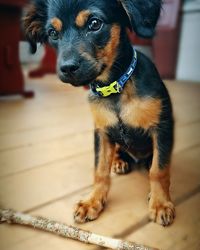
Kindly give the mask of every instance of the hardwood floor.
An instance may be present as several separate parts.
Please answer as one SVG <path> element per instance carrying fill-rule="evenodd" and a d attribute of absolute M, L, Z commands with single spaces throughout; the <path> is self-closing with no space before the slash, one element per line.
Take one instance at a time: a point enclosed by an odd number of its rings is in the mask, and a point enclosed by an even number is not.
<path fill-rule="evenodd" d="M 33 80 L 27 79 L 27 87 L 35 91 L 36 96 L 32 99 L 12 98 L 0 98 L 0 206 L 30 213 L 34 215 L 40 215 L 61 221 L 73 225 L 73 207 L 76 202 L 85 197 L 90 190 L 93 180 L 93 124 L 87 100 L 87 92 L 81 88 L 75 88 L 60 83 L 55 76 L 48 76 L 43 79 Z M 148 174 L 143 171 L 137 171 L 125 176 L 117 176 L 113 174 L 113 181 L 108 204 L 104 212 L 98 220 L 78 226 L 84 229 L 109 236 L 122 238 L 166 250 L 184 250 L 189 249 L 200 250 L 200 110 L 200 85 L 190 83 L 166 82 L 172 98 L 176 120 L 175 146 L 172 163 L 172 182 L 171 189 L 172 197 L 176 204 L 177 218 L 172 226 L 165 228 L 148 221 L 148 212 L 147 195 L 149 191 Z M 98 247 L 86 245 L 72 240 L 65 239 L 43 232 L 20 226 L 0 224 L 0 250 L 7 250 L 52 250 L 100 249 Z"/>

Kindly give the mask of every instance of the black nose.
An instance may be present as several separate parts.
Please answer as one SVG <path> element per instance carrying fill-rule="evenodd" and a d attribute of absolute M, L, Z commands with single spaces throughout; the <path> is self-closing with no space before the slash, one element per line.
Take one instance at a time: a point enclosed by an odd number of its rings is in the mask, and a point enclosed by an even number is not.
<path fill-rule="evenodd" d="M 60 67 L 61 72 L 64 74 L 68 74 L 72 75 L 75 74 L 78 69 L 79 69 L 80 65 L 77 61 L 73 60 L 70 60 L 63 62 L 61 66 Z"/>

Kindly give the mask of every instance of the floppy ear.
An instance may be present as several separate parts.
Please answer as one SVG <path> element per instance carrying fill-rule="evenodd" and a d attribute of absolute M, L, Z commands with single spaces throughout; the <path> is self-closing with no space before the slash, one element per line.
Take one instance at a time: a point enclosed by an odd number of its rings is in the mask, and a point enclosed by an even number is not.
<path fill-rule="evenodd" d="M 48 1 L 44 0 L 35 0 L 30 3 L 25 11 L 25 14 L 22 20 L 23 22 L 24 29 L 25 33 L 25 35 L 31 46 L 31 53 L 35 53 L 37 49 L 37 43 L 45 43 L 47 40 L 47 35 L 45 30 L 45 26 L 47 19 L 47 6 L 46 6 Z"/>
<path fill-rule="evenodd" d="M 138 36 L 146 38 L 150 38 L 154 36 L 154 31 L 160 12 L 162 1 L 163 0 L 118 0 L 120 1 L 128 16 L 130 21 L 131 26 Z"/>

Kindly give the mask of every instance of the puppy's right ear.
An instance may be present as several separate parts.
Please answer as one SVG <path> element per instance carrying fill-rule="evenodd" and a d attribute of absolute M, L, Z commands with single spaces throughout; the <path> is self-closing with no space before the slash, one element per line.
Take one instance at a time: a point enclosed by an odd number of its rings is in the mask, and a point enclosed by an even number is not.
<path fill-rule="evenodd" d="M 125 11 L 129 20 L 130 24 L 130 25 L 137 35 L 144 38 L 149 38 L 153 37 L 156 24 L 159 17 L 161 8 L 162 0 L 118 0 Z"/>
<path fill-rule="evenodd" d="M 47 42 L 47 33 L 46 35 L 45 27 L 47 19 L 47 2 L 49 1 L 43 0 L 33 0 L 27 7 L 25 10 L 25 14 L 22 20 L 25 33 L 25 35 L 31 46 L 31 53 L 35 53 L 37 49 L 37 43 L 43 43 Z"/>

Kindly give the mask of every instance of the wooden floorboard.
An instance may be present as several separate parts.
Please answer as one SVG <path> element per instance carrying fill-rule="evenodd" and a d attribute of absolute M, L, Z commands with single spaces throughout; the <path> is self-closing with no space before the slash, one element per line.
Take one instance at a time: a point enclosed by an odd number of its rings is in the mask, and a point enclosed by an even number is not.
<path fill-rule="evenodd" d="M 0 204 L 5 207 L 9 207 L 34 214 L 47 216 L 73 225 L 73 206 L 80 199 L 84 198 L 90 192 L 93 179 L 93 125 L 87 102 L 87 94 L 85 90 L 59 84 L 55 76 L 49 76 L 41 80 L 32 81 L 28 80 L 28 87 L 36 91 L 36 97 L 31 100 L 23 100 L 18 98 L 0 99 Z M 84 225 L 80 225 L 81 228 L 93 231 L 101 234 L 126 238 L 164 249 L 187 249 L 190 244 L 194 250 L 199 250 L 199 215 L 200 201 L 199 197 L 200 189 L 199 185 L 200 175 L 200 132 L 200 86 L 189 83 L 168 82 L 167 85 L 171 94 L 174 106 L 174 111 L 176 119 L 175 145 L 172 163 L 172 183 L 171 187 L 172 197 L 177 206 L 177 218 L 174 224 L 167 229 L 148 222 L 148 210 L 147 197 L 149 190 L 148 174 L 144 171 L 136 171 L 126 176 L 112 176 L 113 182 L 107 207 L 98 220 Z M 86 246 L 71 240 L 65 240 L 49 234 L 17 226 L 0 225 L 0 249 L 4 250 L 45 249 L 98 249 L 93 246 Z M 174 240 L 172 236 L 178 230 L 178 237 Z"/>
<path fill-rule="evenodd" d="M 100 233 L 113 236 L 124 237 L 137 229 L 143 230 L 144 225 L 148 224 L 147 213 L 147 195 L 149 190 L 148 183 L 148 179 L 146 173 L 141 173 L 135 172 L 129 175 L 121 177 L 116 177 L 113 183 L 107 208 L 100 218 L 96 221 L 85 225 L 81 225 L 82 228 L 94 231 Z M 200 174 L 198 168 L 198 155 L 199 149 L 193 149 L 182 157 L 177 157 L 175 162 L 173 162 L 172 181 L 172 189 L 173 199 L 176 201 L 182 200 L 191 193 L 193 194 L 193 190 L 199 185 Z M 74 203 L 85 196 L 89 192 L 90 188 L 85 189 L 87 190 L 80 190 L 79 192 L 57 201 L 44 206 L 31 213 L 47 216 L 62 221 L 66 222 L 69 224 L 73 224 L 72 215 Z M 13 239 L 8 241 L 8 238 L 13 229 L 12 227 L 5 225 L 3 229 L 0 231 L 0 235 L 2 235 L 1 243 L 6 245 L 6 250 L 10 246 L 12 250 L 14 246 L 19 245 L 21 249 L 25 249 L 24 242 L 28 243 L 27 234 L 24 235 L 24 229 L 18 228 L 19 230 Z M 192 168 L 187 168 L 182 174 L 183 178 L 180 177 L 180 173 L 183 162 L 187 163 L 187 158 L 189 162 L 191 157 L 193 157 L 191 164 Z M 29 230 L 29 240 L 34 242 L 35 233 L 33 230 Z M 32 191 L 32 198 L 38 200 L 38 197 Z M 24 197 L 28 197 L 28 194 L 24 193 L 22 189 L 18 192 L 24 194 Z M 32 187 L 36 192 L 37 195 L 37 185 L 33 185 Z M 44 237 L 39 232 L 37 237 Z M 37 183 L 39 188 L 41 189 L 40 183 Z M 67 241 L 64 245 L 69 246 Z M 63 178 L 57 178 L 61 181 Z M 141 227 L 141 221 L 144 222 Z M 27 190 L 31 190 L 29 186 Z M 21 205 L 23 201 L 19 201 Z"/>
<path fill-rule="evenodd" d="M 67 120 L 66 117 L 64 121 L 57 124 L 50 124 L 46 125 L 36 128 L 28 130 L 18 131 L 13 131 L 6 134 L 1 134 L 0 137 L 0 152 L 9 151 L 7 150 L 12 150 L 23 147 L 31 146 L 38 143 L 45 142 L 49 142 L 55 139 L 56 139 L 76 134 L 78 129 L 80 133 L 88 132 L 86 131 L 92 130 L 92 121 L 90 121 L 89 111 L 88 109 L 84 110 L 84 108 L 81 113 L 77 116 L 73 116 L 75 111 L 70 113 L 71 112 L 66 111 L 66 112 L 63 116 L 67 113 L 69 117 L 72 116 L 72 118 Z M 80 122 L 81 120 L 85 120 L 81 127 L 80 126 Z M 65 120 L 67 121 L 67 125 L 66 127 Z"/>
<path fill-rule="evenodd" d="M 93 132 L 91 127 L 87 128 L 84 124 L 79 131 L 80 124 L 77 126 L 75 126 L 67 125 L 74 129 L 74 130 L 62 127 L 62 131 L 58 129 L 54 130 L 55 134 L 53 134 L 51 129 L 44 129 L 36 132 L 30 131 L 22 136 L 20 132 L 18 135 L 13 136 L 7 136 L 2 140 L 0 144 L 2 148 L 5 147 L 4 149 L 0 150 L 0 178 L 2 177 L 28 169 L 50 163 L 63 158 L 69 157 L 92 149 L 93 145 Z M 200 126 L 200 122 L 198 122 L 176 128 L 175 141 L 174 153 L 181 151 L 194 146 L 200 145 L 200 135 L 199 130 Z M 18 142 L 18 146 L 7 148 L 8 143 L 17 144 Z M 4 141 L 9 137 L 9 139 L 4 147 Z M 79 132 L 78 135 L 75 131 L 76 127 Z M 50 135 L 48 139 L 48 137 L 48 131 Z M 63 131 L 68 130 L 68 133 Z M 26 155 L 29 157 L 24 157 Z M 84 140 L 87 138 L 87 141 Z"/>
<path fill-rule="evenodd" d="M 154 223 L 149 223 L 142 228 L 142 229 L 135 232 L 127 237 L 128 240 L 145 243 L 145 244 L 160 248 L 160 249 L 171 250 L 186 250 L 190 249 L 192 250 L 196 250 L 200 249 L 200 215 L 199 211 L 200 207 L 200 192 L 186 201 L 182 203 L 176 207 L 177 214 L 175 223 L 171 227 L 167 228 L 163 228 L 158 225 Z"/>
<path fill-rule="evenodd" d="M 86 131 L 83 133 L 73 134 L 69 136 L 66 136 L 49 141 L 43 142 L 37 144 L 29 145 L 25 147 L 20 147 L 16 149 L 0 152 L 0 176 L 4 176 L 9 175 L 12 173 L 16 173 L 26 169 L 30 169 L 54 162 L 57 160 L 62 159 L 68 157 L 75 156 L 87 151 L 92 150 L 93 140 L 93 133 L 90 131 Z M 87 138 L 87 140 L 84 139 Z"/>

